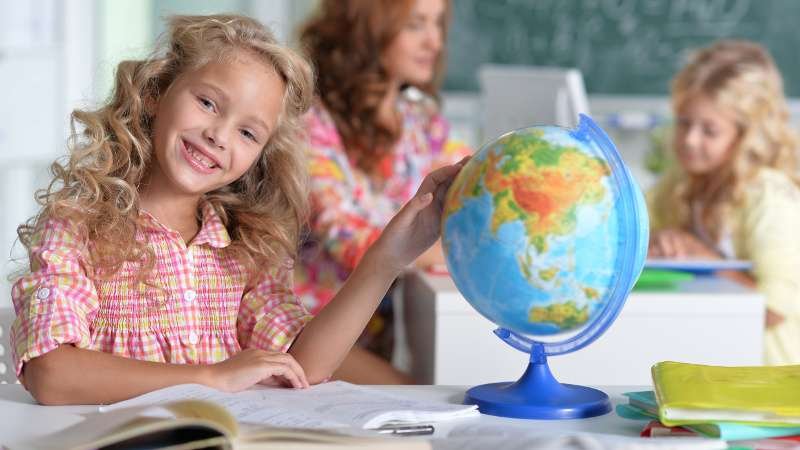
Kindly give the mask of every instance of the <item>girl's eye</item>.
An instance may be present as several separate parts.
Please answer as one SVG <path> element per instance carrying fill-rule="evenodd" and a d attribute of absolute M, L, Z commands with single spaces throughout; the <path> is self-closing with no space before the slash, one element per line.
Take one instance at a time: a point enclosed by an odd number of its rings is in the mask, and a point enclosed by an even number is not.
<path fill-rule="evenodd" d="M 417 20 L 413 20 L 409 22 L 408 22 L 406 26 L 409 30 L 419 30 L 423 28 L 423 24 L 422 21 Z"/>
<path fill-rule="evenodd" d="M 206 109 L 210 111 L 214 111 L 215 107 L 214 103 L 210 100 L 206 98 L 202 97 L 198 97 L 198 100 L 201 105 Z"/>
<path fill-rule="evenodd" d="M 247 130 L 241 130 L 241 133 L 245 138 L 250 140 L 254 142 L 257 142 L 257 140 L 254 134 Z"/>

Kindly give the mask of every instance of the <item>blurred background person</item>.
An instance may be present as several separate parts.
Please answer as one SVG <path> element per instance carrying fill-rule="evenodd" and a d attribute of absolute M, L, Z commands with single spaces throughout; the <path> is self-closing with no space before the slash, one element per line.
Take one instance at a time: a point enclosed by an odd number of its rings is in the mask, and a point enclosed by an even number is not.
<path fill-rule="evenodd" d="M 438 87 L 442 76 L 449 5 L 446 0 L 328 0 L 321 2 L 319 11 L 300 31 L 300 43 L 316 66 L 318 100 L 306 117 L 310 155 L 312 215 L 303 263 L 296 271 L 296 289 L 312 312 L 318 312 L 327 304 L 389 220 L 414 193 L 425 175 L 438 166 L 458 160 L 470 152 L 465 146 L 448 142 L 449 125 L 439 112 Z M 391 303 L 388 295 L 357 345 L 334 377 L 361 384 L 401 384 L 413 381 L 388 363 L 392 346 Z M 444 262 L 441 246 L 437 244 L 417 260 L 415 266 L 425 268 Z"/>

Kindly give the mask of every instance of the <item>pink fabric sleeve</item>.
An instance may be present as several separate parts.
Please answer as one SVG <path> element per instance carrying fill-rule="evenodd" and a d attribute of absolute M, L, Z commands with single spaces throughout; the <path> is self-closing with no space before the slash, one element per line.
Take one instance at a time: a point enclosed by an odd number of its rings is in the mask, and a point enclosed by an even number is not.
<path fill-rule="evenodd" d="M 237 333 L 241 348 L 257 348 L 265 350 L 286 352 L 296 337 L 312 317 L 293 291 L 293 273 L 288 267 L 282 267 L 275 271 L 264 273 L 254 288 L 244 294 L 239 311 L 237 323 Z"/>
<path fill-rule="evenodd" d="M 17 315 L 10 332 L 12 355 L 17 376 L 20 376 L 24 363 L 48 352 L 63 344 L 72 344 L 83 349 L 90 346 L 90 333 L 89 324 L 99 305 L 94 284 L 86 274 L 83 255 L 85 248 L 77 233 L 64 221 L 53 220 L 45 224 L 30 249 L 30 271 L 12 286 L 12 300 Z"/>

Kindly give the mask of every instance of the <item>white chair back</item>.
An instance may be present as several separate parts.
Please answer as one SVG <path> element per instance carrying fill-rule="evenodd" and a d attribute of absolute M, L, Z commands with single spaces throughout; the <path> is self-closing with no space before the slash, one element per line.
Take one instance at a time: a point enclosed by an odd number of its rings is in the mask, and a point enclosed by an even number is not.
<path fill-rule="evenodd" d="M 589 114 L 589 106 L 581 72 L 577 69 L 552 67 L 518 66 L 488 64 L 481 66 L 479 73 L 483 106 L 483 141 L 492 140 L 507 132 L 520 128 L 536 125 L 555 125 L 572 128 L 578 123 L 580 113 Z"/>
<path fill-rule="evenodd" d="M 14 309 L 10 307 L 0 307 L 0 384 L 14 383 L 18 383 L 11 357 L 10 340 L 10 329 L 15 317 Z"/>

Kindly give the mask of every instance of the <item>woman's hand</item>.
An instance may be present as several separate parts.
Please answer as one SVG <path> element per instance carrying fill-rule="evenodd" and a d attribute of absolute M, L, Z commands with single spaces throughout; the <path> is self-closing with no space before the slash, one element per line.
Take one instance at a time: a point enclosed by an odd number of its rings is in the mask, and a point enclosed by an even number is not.
<path fill-rule="evenodd" d="M 226 392 L 238 392 L 249 388 L 256 384 L 290 386 L 296 388 L 303 388 L 310 387 L 303 369 L 290 353 L 272 352 L 251 348 L 243 350 L 226 360 L 209 366 L 210 370 L 207 379 L 207 385 Z"/>
<path fill-rule="evenodd" d="M 654 233 L 651 237 L 649 247 L 649 257 L 654 258 L 664 258 L 677 259 L 686 258 L 709 259 L 720 259 L 721 255 L 709 247 L 694 235 L 685 231 L 677 229 L 667 229 Z"/>
<path fill-rule="evenodd" d="M 391 264 L 393 270 L 401 271 L 435 243 L 439 237 L 444 203 L 447 191 L 456 176 L 469 158 L 463 159 L 458 163 L 440 168 L 430 173 L 423 181 L 415 196 L 399 211 L 386 227 L 373 249 L 382 253 L 381 260 Z"/>

